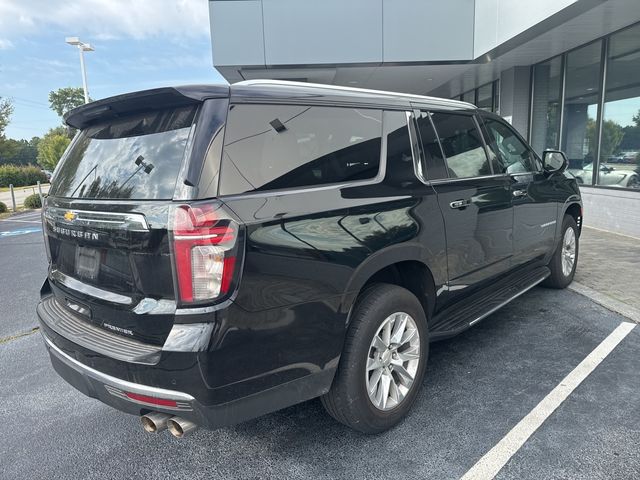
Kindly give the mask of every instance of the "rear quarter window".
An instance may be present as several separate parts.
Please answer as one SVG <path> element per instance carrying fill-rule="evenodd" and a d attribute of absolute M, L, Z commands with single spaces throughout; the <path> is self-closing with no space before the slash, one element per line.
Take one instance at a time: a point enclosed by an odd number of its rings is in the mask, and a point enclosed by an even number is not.
<path fill-rule="evenodd" d="M 176 109 L 149 112 L 111 121 L 86 128 L 80 132 L 63 159 L 56 172 L 50 194 L 62 197 L 100 199 L 172 199 L 177 178 L 182 162 L 187 142 L 197 107 L 190 106 Z"/>
<path fill-rule="evenodd" d="M 278 105 L 231 105 L 226 129 L 219 191 L 221 195 L 235 194 L 247 192 L 322 185 L 370 179 L 377 176 L 380 168 L 382 124 L 382 111 L 352 108 Z"/>

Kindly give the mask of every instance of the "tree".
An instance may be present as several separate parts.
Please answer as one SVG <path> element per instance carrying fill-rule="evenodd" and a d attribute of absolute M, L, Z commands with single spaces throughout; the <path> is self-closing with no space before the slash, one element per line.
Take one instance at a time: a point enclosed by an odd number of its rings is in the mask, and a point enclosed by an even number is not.
<path fill-rule="evenodd" d="M 61 118 L 69 111 L 84 104 L 84 92 L 82 88 L 76 87 L 64 87 L 49 93 L 49 100 L 51 109 L 55 111 Z"/>
<path fill-rule="evenodd" d="M 612 120 L 605 120 L 602 124 L 602 128 L 600 148 L 600 158 L 605 159 L 614 154 L 617 150 L 625 135 L 625 132 L 622 126 Z M 589 151 L 593 156 L 597 144 L 596 139 L 596 122 L 592 119 L 587 120 L 587 137 L 589 144 Z"/>
<path fill-rule="evenodd" d="M 57 127 L 57 128 L 49 130 L 38 143 L 37 148 L 38 152 L 37 159 L 38 163 L 45 169 L 49 170 L 53 170 L 59 161 L 71 140 L 69 138 L 66 134 L 64 127 Z"/>
<path fill-rule="evenodd" d="M 8 124 L 9 124 L 10 118 L 14 110 L 13 104 L 10 99 L 3 99 L 0 96 L 0 138 L 4 138 L 4 131 Z"/>

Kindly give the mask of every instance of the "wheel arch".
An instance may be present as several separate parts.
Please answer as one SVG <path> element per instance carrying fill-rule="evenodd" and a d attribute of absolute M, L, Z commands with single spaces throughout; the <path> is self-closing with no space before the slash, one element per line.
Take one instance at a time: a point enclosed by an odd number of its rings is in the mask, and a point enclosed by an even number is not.
<path fill-rule="evenodd" d="M 434 276 L 433 269 L 425 259 L 428 258 L 426 249 L 420 245 L 415 244 L 407 245 L 403 244 L 389 247 L 373 254 L 358 266 L 351 277 L 342 300 L 341 310 L 348 313 L 347 323 L 349 323 L 351 312 L 358 296 L 370 285 L 376 283 L 387 283 L 400 286 L 412 292 L 418 299 L 422 305 L 427 319 L 431 318 L 435 309 L 436 301 L 436 284 L 437 280 Z"/>
<path fill-rule="evenodd" d="M 563 214 L 561 218 L 564 218 L 564 215 L 569 215 L 573 217 L 575 221 L 578 228 L 578 234 L 582 233 L 581 232 L 583 217 L 583 211 L 581 202 L 574 200 L 568 200 L 565 204 L 563 210 Z"/>

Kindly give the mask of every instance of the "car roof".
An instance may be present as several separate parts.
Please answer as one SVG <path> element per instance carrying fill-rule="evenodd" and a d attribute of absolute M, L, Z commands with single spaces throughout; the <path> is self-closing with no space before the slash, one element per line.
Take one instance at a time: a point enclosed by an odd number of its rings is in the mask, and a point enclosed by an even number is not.
<path fill-rule="evenodd" d="M 122 94 L 95 101 L 76 108 L 66 113 L 64 119 L 67 124 L 75 128 L 83 128 L 95 122 L 130 114 L 144 110 L 185 106 L 195 104 L 211 98 L 230 98 L 231 102 L 260 103 L 284 102 L 289 103 L 350 105 L 374 108 L 397 108 L 401 109 L 420 108 L 428 108 L 442 110 L 476 110 L 475 106 L 469 103 L 447 99 L 402 93 L 311 83 L 274 80 L 250 80 L 228 85 L 217 84 L 165 87 Z"/>

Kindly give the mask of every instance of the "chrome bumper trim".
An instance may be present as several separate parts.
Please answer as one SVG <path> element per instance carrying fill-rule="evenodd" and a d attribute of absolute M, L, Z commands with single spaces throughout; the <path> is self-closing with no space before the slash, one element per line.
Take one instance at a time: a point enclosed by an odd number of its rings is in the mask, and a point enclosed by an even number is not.
<path fill-rule="evenodd" d="M 177 402 L 191 404 L 195 399 L 190 395 L 182 392 L 153 387 L 135 383 L 120 379 L 106 374 L 92 368 L 82 363 L 66 354 L 51 341 L 41 330 L 44 341 L 50 353 L 58 359 L 77 372 L 94 380 L 104 385 L 107 390 L 111 393 L 113 389 L 161 399 L 173 400 Z M 128 398 L 126 399 L 134 403 L 140 403 Z M 184 405 L 180 405 L 180 410 L 185 410 Z"/>
<path fill-rule="evenodd" d="M 58 270 L 53 270 L 50 275 L 51 279 L 71 289 L 86 295 L 110 302 L 125 305 L 129 305 L 133 302 L 132 298 L 95 287 L 78 280 L 63 273 Z"/>

